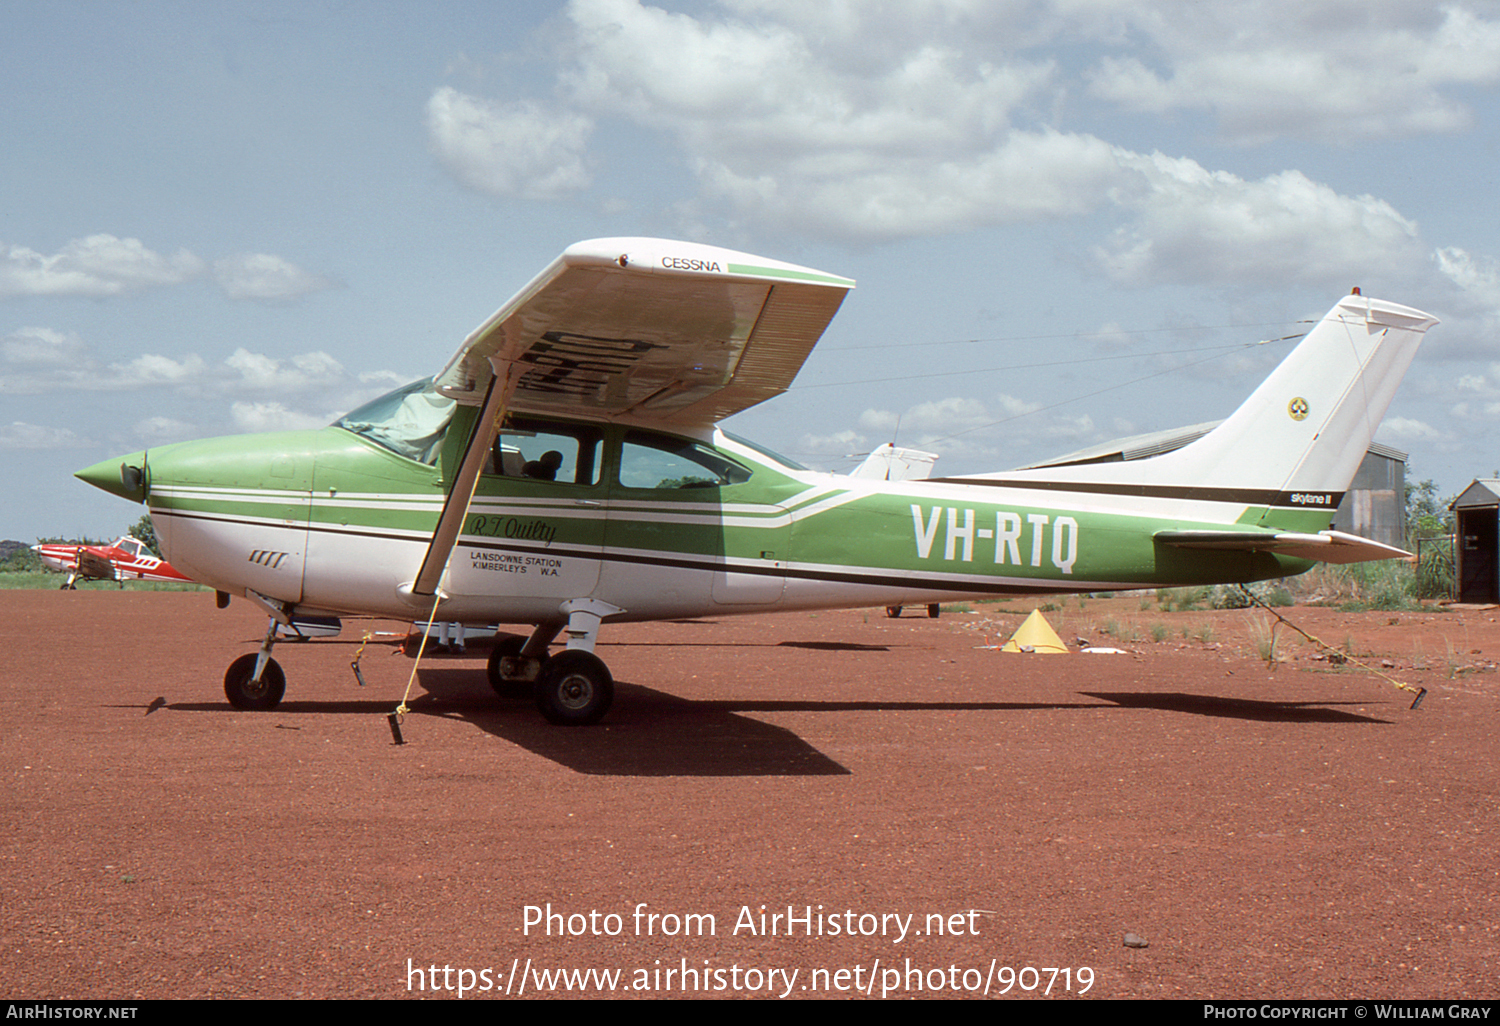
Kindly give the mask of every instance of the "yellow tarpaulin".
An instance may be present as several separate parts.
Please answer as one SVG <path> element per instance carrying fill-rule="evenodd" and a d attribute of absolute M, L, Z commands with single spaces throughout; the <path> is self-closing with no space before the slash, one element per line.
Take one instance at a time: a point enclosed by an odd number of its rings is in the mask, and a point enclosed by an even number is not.
<path fill-rule="evenodd" d="M 1026 651 L 1049 654 L 1065 654 L 1069 651 L 1050 625 L 1038 610 L 1034 610 L 1000 650 L 1004 652 L 1019 652 Z"/>

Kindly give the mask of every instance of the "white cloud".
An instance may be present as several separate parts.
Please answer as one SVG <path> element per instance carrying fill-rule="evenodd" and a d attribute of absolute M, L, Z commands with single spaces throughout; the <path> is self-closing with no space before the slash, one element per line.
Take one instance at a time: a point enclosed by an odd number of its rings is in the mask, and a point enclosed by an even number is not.
<path fill-rule="evenodd" d="M 531 199 L 554 199 L 585 188 L 591 180 L 583 158 L 592 123 L 581 114 L 547 109 L 529 101 L 493 104 L 446 87 L 437 90 L 428 102 L 426 116 L 429 139 L 435 155 L 463 184 L 478 191 L 501 195 L 516 195 Z"/>
<path fill-rule="evenodd" d="M 1037 411 L 1043 405 L 1037 402 L 1024 400 L 1002 393 L 996 396 L 997 402 L 1004 416 L 1010 418 L 1026 415 Z"/>
<path fill-rule="evenodd" d="M 920 403 L 910 408 L 902 417 L 902 427 L 931 432 L 938 431 L 945 432 L 972 429 L 997 419 L 981 401 L 968 397 L 958 396 Z"/>
<path fill-rule="evenodd" d="M 86 350 L 76 335 L 42 327 L 24 327 L 0 339 L 0 356 L 6 363 L 35 367 L 64 366 L 79 359 Z"/>
<path fill-rule="evenodd" d="M 221 288 L 231 299 L 247 299 L 265 302 L 284 302 L 333 287 L 333 283 L 327 278 L 313 274 L 282 258 L 270 254 L 257 253 L 239 255 L 215 261 L 214 278 Z"/>
<path fill-rule="evenodd" d="M 323 427 L 343 413 L 408 380 L 392 371 L 373 370 L 353 375 L 328 353 L 316 351 L 280 358 L 239 348 L 216 364 L 195 353 L 179 357 L 148 353 L 106 364 L 77 337 L 45 328 L 26 328 L 0 340 L 0 395 L 107 392 L 128 396 L 148 390 L 188 402 L 202 411 L 195 417 L 205 428 L 157 413 L 134 423 L 135 434 L 146 444 L 160 444 L 218 430 L 210 425 L 225 422 L 225 401 L 239 400 L 227 410 L 230 421 L 241 430 Z"/>
<path fill-rule="evenodd" d="M 1258 132 L 1300 134 L 1312 121 L 1335 119 L 1351 132 L 1377 135 L 1418 124 L 1427 132 L 1460 107 L 1437 91 L 1447 85 L 1500 78 L 1500 56 L 1484 49 L 1497 27 L 1455 9 L 1438 15 L 1374 1 L 1332 16 L 1328 4 L 1303 5 L 1293 13 L 1259 4 L 1071 0 L 1004 8 L 961 0 L 894 5 L 796 5 L 787 0 L 731 0 L 716 11 L 677 14 L 633 0 L 573 0 L 568 9 L 574 62 L 559 74 L 560 93 L 586 121 L 620 117 L 678 142 L 680 163 L 697 175 L 703 194 L 678 208 L 693 224 L 709 220 L 704 204 L 725 208 L 727 218 L 850 242 L 909 238 L 1103 213 L 1120 221 L 1118 231 L 1095 251 L 1115 280 L 1137 286 L 1165 281 L 1213 284 L 1299 277 L 1342 288 L 1380 273 L 1408 273 L 1426 257 L 1414 224 L 1378 198 L 1344 195 L 1293 170 L 1251 179 L 1113 145 L 1092 134 L 1047 125 L 1072 109 L 1082 78 L 1053 54 L 1082 54 L 1096 95 L 1140 109 L 1162 110 L 1208 102 L 1231 118 L 1260 117 Z M 444 88 L 428 106 L 434 146 L 461 178 L 493 192 L 521 192 L 524 177 L 515 170 L 552 145 L 536 125 L 542 108 L 526 103 L 491 105 Z M 541 163 L 578 185 L 584 140 L 580 133 Z M 1277 97 L 1299 97 L 1320 74 L 1332 85 L 1290 110 Z M 1385 114 L 1383 126 L 1353 123 Z"/>
<path fill-rule="evenodd" d="M 0 450 L 37 450 L 77 448 L 90 443 L 68 428 L 50 428 L 17 421 L 0 427 Z"/>
<path fill-rule="evenodd" d="M 231 419 L 236 428 L 243 432 L 254 432 L 308 430 L 327 426 L 335 417 L 314 415 L 292 410 L 277 400 L 261 402 L 234 402 L 231 407 Z"/>
<path fill-rule="evenodd" d="M 892 239 L 1088 214 L 1106 203 L 1111 192 L 1127 183 L 1117 150 L 1093 136 L 1046 131 L 1008 133 L 987 151 L 943 159 L 914 141 L 899 155 L 870 150 L 832 155 L 815 149 L 781 166 L 746 172 L 719 160 L 701 159 L 696 166 L 705 187 L 745 216 L 812 233 L 828 234 L 847 239 Z"/>
<path fill-rule="evenodd" d="M 148 445 L 160 445 L 192 438 L 199 433 L 195 425 L 186 422 L 163 416 L 152 416 L 136 422 L 133 427 L 136 436 Z"/>
<path fill-rule="evenodd" d="M 348 377 L 342 365 L 326 352 L 318 351 L 297 355 L 286 361 L 238 348 L 225 361 L 226 367 L 238 377 L 226 380 L 225 387 L 235 390 L 246 388 L 257 391 L 279 393 L 315 390 L 322 392 L 348 383 Z"/>
<path fill-rule="evenodd" d="M 58 253 L 48 256 L 23 246 L 0 246 L 0 298 L 23 296 L 63 296 L 108 297 L 188 282 L 203 274 L 205 261 L 183 248 L 168 257 L 147 248 L 139 239 L 97 234 L 68 242 Z M 333 283 L 275 255 L 259 253 L 238 255 L 216 261 L 212 267 L 215 280 L 230 298 L 266 301 L 284 301 L 332 287 Z"/>
<path fill-rule="evenodd" d="M 1385 417 L 1376 433 L 1378 439 L 1388 442 L 1396 441 L 1401 442 L 1440 440 L 1449 436 L 1424 421 L 1406 417 Z"/>
<path fill-rule="evenodd" d="M 1126 159 L 1139 175 L 1130 190 L 1116 195 L 1121 206 L 1137 216 L 1095 252 L 1102 266 L 1115 280 L 1134 285 L 1170 281 L 1221 284 L 1281 279 L 1294 272 L 1300 279 L 1334 283 L 1363 281 L 1372 270 L 1421 266 L 1425 254 L 1415 226 L 1387 203 L 1370 196 L 1347 197 L 1292 170 L 1251 182 L 1226 172 L 1212 172 L 1193 161 L 1155 154 Z"/>
<path fill-rule="evenodd" d="M 191 354 L 180 360 L 155 354 L 145 354 L 125 363 L 112 365 L 109 369 L 109 376 L 100 382 L 99 387 L 112 389 L 130 389 L 160 385 L 181 385 L 201 381 L 204 377 L 207 366 L 204 360 L 195 354 Z"/>
<path fill-rule="evenodd" d="M 1435 256 L 1440 272 L 1454 282 L 1477 307 L 1492 313 L 1500 312 L 1500 261 L 1489 257 L 1477 257 L 1458 247 L 1445 247 L 1437 249 Z"/>
<path fill-rule="evenodd" d="M 821 27 L 800 29 L 781 23 L 782 10 L 749 22 L 670 13 L 629 0 L 574 0 L 569 9 L 578 49 L 578 64 L 564 79 L 576 103 L 591 109 L 625 114 L 642 123 L 686 134 L 696 147 L 779 162 L 813 147 L 828 154 L 871 149 L 892 157 L 905 155 L 907 145 L 983 150 L 1010 122 L 1011 113 L 1053 78 L 1052 60 L 1030 61 L 1002 51 L 1000 61 L 978 56 L 920 25 L 903 32 L 896 24 L 911 13 L 891 4 L 874 17 L 826 31 Z"/>
<path fill-rule="evenodd" d="M 1133 54 L 1104 56 L 1084 77 L 1091 95 L 1133 111 L 1163 114 L 1178 110 L 1212 112 L 1226 136 L 1245 144 L 1290 136 L 1335 141 L 1458 131 L 1473 120 L 1468 107 L 1444 90 L 1500 80 L 1500 23 L 1483 20 L 1458 3 L 1437 7 L 1397 2 L 1348 4 L 1256 2 L 1157 2 L 1072 5 L 1086 34 L 1091 18 L 1107 10 L 1114 25 L 1126 24 Z"/>
<path fill-rule="evenodd" d="M 181 283 L 202 273 L 202 260 L 184 249 L 169 257 L 148 249 L 137 239 L 97 234 L 69 242 L 57 254 L 47 256 L 22 246 L 0 247 L 0 298 L 25 295 L 113 296 L 148 288 Z"/>
<path fill-rule="evenodd" d="M 862 454 L 870 448 L 870 443 L 865 435 L 853 430 L 845 430 L 829 435 L 804 435 L 798 444 L 801 451 L 820 454 L 825 460 L 835 460 Z"/>
<path fill-rule="evenodd" d="M 1107 145 L 1089 136 L 1016 129 L 1012 115 L 1050 84 L 1055 74 L 1051 60 L 1029 61 L 1010 53 L 998 62 L 915 31 L 887 33 L 888 26 L 860 18 L 834 32 L 800 32 L 771 18 L 742 22 L 670 13 L 627 0 L 579 0 L 569 7 L 578 45 L 578 65 L 563 77 L 574 103 L 599 115 L 618 115 L 677 136 L 707 193 L 746 216 L 847 238 L 888 238 L 1087 211 L 1099 203 L 1118 169 Z"/>
<path fill-rule="evenodd" d="M 1057 455 L 1056 451 L 1099 440 L 1099 430 L 1089 414 L 1070 416 L 1047 411 L 1039 404 L 1000 393 L 989 403 L 967 396 L 954 396 L 918 403 L 901 412 L 868 408 L 858 416 L 859 431 L 848 430 L 827 435 L 805 435 L 799 443 L 799 452 L 818 455 L 827 460 L 867 452 L 873 445 L 893 441 L 898 445 L 939 453 L 953 468 L 960 465 L 995 470 L 1020 463 L 1014 441 L 1019 435 L 1028 445 L 1036 439 L 1049 442 L 1049 450 L 1031 454 L 1036 457 Z M 1023 418 L 1022 425 L 1011 426 L 1008 422 Z"/>

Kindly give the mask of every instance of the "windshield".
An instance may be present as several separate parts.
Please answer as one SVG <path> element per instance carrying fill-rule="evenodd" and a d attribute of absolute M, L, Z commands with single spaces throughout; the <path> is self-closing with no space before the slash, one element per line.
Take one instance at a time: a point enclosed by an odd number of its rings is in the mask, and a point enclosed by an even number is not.
<path fill-rule="evenodd" d="M 334 422 L 334 426 L 353 432 L 403 457 L 429 465 L 435 465 L 448 426 L 457 405 L 453 400 L 438 393 L 430 377 L 399 388 L 360 407 Z"/>

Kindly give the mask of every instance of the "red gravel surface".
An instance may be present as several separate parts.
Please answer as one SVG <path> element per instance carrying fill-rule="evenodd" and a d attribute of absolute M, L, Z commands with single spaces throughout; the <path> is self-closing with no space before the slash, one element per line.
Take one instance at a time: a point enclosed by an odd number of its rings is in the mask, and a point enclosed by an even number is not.
<path fill-rule="evenodd" d="M 268 714 L 232 710 L 220 689 L 224 667 L 258 643 L 266 621 L 243 601 L 221 613 L 204 593 L 0 592 L 0 770 L 6 843 L 0 851 L 0 989 L 13 998 L 406 997 L 749 995 L 1028 996 L 1131 998 L 1495 998 L 1500 954 L 1496 755 L 1500 639 L 1495 610 L 1353 614 L 1298 608 L 1287 614 L 1311 632 L 1429 694 L 1419 709 L 1382 677 L 1328 660 L 1283 628 L 1274 671 L 1258 656 L 1271 622 L 1260 612 L 1160 613 L 1147 597 L 1066 603 L 1048 616 L 1064 640 L 1115 644 L 1125 654 L 1048 656 L 996 652 L 1027 608 L 892 619 L 874 610 L 606 627 L 599 651 L 618 679 L 615 709 L 597 728 L 551 728 L 527 702 L 497 700 L 483 677 L 484 648 L 422 660 L 398 747 L 387 725 L 414 664 L 397 650 L 402 624 L 350 622 L 341 638 L 278 646 L 288 699 Z M 365 630 L 379 632 L 362 655 L 363 689 L 349 668 Z"/>

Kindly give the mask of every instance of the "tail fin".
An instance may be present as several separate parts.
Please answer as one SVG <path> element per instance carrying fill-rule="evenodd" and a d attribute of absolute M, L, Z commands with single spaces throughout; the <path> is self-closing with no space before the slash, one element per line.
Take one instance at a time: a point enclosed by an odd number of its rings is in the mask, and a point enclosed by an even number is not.
<path fill-rule="evenodd" d="M 1367 451 L 1374 434 L 1427 329 L 1438 321 L 1421 311 L 1355 294 L 1341 300 L 1225 422 L 1180 449 L 1138 460 L 1048 466 L 944 480 L 1004 487 L 1129 496 L 1152 500 L 1161 514 L 1195 520 L 1307 531 L 1326 528 Z"/>
<path fill-rule="evenodd" d="M 1150 481 L 1271 490 L 1280 493 L 1342 493 L 1352 480 L 1380 422 L 1427 329 L 1439 321 L 1415 309 L 1355 294 L 1342 299 L 1229 418 L 1203 437 L 1174 452 L 1133 465 Z"/>

